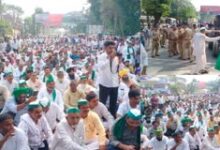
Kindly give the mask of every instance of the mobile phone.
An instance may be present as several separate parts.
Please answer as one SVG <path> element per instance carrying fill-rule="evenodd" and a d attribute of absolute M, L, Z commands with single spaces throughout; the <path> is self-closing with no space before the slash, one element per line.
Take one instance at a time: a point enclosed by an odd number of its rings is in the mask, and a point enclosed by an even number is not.
<path fill-rule="evenodd" d="M 33 92 L 32 96 L 36 97 L 38 95 L 38 91 L 33 91 Z"/>

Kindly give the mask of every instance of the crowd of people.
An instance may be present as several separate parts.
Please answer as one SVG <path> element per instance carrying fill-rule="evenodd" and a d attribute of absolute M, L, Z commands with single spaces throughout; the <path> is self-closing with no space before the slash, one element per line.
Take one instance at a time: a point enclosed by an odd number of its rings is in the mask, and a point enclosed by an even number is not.
<path fill-rule="evenodd" d="M 206 52 L 206 42 L 214 42 L 220 40 L 220 37 L 215 37 L 219 34 L 219 30 L 214 30 L 213 28 L 209 28 L 201 25 L 200 27 L 195 24 L 191 25 L 185 24 L 176 25 L 172 25 L 162 24 L 163 25 L 152 27 L 145 27 L 143 30 L 142 35 L 145 42 L 145 45 L 146 49 L 150 49 L 151 51 L 151 56 L 152 58 L 159 57 L 160 55 L 160 49 L 165 47 L 168 51 L 168 56 L 171 57 L 176 56 L 180 56 L 177 58 L 184 61 L 188 60 L 191 63 L 196 63 L 195 67 L 192 68 L 192 74 L 204 74 L 208 73 L 207 65 Z"/>
<path fill-rule="evenodd" d="M 147 74 L 148 57 L 141 40 L 138 36 L 126 37 L 101 36 L 73 35 L 75 36 L 55 37 L 41 37 L 17 38 L 13 39 L 7 38 L 0 44 L 0 105 L 1 112 L 0 117 L 0 149 L 5 150 L 59 150 L 63 149 L 68 150 L 81 150 L 92 149 L 97 150 L 112 149 L 135 150 L 141 148 L 140 127 L 142 115 L 140 111 L 139 107 L 135 108 L 139 102 L 140 93 L 138 88 L 137 77 Z M 130 106 L 129 99 L 136 101 Z"/>

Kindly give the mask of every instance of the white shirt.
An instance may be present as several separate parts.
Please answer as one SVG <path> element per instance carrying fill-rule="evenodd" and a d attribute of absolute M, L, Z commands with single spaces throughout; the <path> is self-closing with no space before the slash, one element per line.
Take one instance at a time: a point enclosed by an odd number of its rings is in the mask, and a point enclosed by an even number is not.
<path fill-rule="evenodd" d="M 107 108 L 103 103 L 99 102 L 98 101 L 98 105 L 93 109 L 91 110 L 95 112 L 96 112 L 101 119 L 103 118 L 106 119 L 106 120 L 108 124 L 108 127 L 110 130 L 114 122 L 114 118 L 108 110 Z"/>
<path fill-rule="evenodd" d="M 52 132 L 47 121 L 45 117 L 43 116 L 39 119 L 37 124 L 33 121 L 29 114 L 23 114 L 25 115 L 21 116 L 21 119 L 19 124 L 18 127 L 24 131 L 28 138 L 29 143 L 30 147 L 34 149 L 35 148 L 39 148 L 44 147 L 44 145 L 43 141 L 46 140 L 50 145 L 50 143 L 52 139 Z"/>
<path fill-rule="evenodd" d="M 117 115 L 122 116 L 123 116 L 130 111 L 131 107 L 129 103 L 129 101 L 125 102 L 124 102 L 119 105 L 119 107 L 117 111 Z M 138 106 L 135 108 L 140 110 L 140 105 L 136 105 Z"/>
<path fill-rule="evenodd" d="M 63 80 L 61 83 L 58 79 L 55 81 L 55 85 L 56 89 L 60 91 L 63 96 L 64 92 L 69 86 L 70 81 L 67 79 L 63 79 Z"/>
<path fill-rule="evenodd" d="M 16 81 L 14 80 L 13 79 L 12 83 L 10 83 L 6 80 L 4 80 L 0 83 L 3 85 L 7 87 L 7 88 L 10 92 L 11 94 L 13 92 L 16 87 L 18 87 L 18 85 Z"/>
<path fill-rule="evenodd" d="M 103 85 L 101 86 L 110 87 L 118 87 L 119 85 L 118 67 L 117 57 L 114 58 L 112 62 L 112 70 L 111 72 L 110 65 L 110 60 L 108 58 L 106 53 L 101 54 L 98 58 L 98 64 L 97 64 L 99 80 L 99 84 Z"/>
<path fill-rule="evenodd" d="M 46 118 L 48 122 L 50 127 L 52 130 L 55 129 L 58 122 L 59 121 L 61 121 L 65 116 L 65 115 L 58 105 L 55 103 L 51 103 L 49 107 L 49 110 L 45 113 L 44 113 Z"/>
<path fill-rule="evenodd" d="M 152 148 L 152 150 L 167 150 L 168 144 L 167 146 L 168 142 L 168 138 L 165 136 L 163 136 L 162 139 L 162 141 L 158 141 L 156 137 L 154 137 L 150 140 L 149 145 L 150 148 Z"/>
<path fill-rule="evenodd" d="M 188 132 L 186 133 L 184 138 L 186 142 L 188 142 L 190 149 L 196 149 L 197 147 L 198 145 L 200 149 L 201 147 L 201 140 L 198 134 L 197 133 L 193 136 Z"/>
<path fill-rule="evenodd" d="M 47 97 L 50 101 L 55 103 L 59 106 L 61 110 L 64 110 L 64 103 L 63 98 L 61 92 L 56 89 L 55 88 L 56 96 L 54 101 L 53 98 L 52 94 L 53 93 L 49 94 L 46 88 L 41 88 L 41 89 L 38 94 L 38 99 L 43 99 L 41 98 Z"/>
<path fill-rule="evenodd" d="M 78 124 L 74 127 L 75 129 L 75 130 L 69 125 L 66 119 L 64 119 L 58 124 L 55 132 L 54 137 L 52 144 L 52 150 L 89 150 L 85 147 L 84 140 L 84 125 L 83 120 L 80 120 Z"/>
<path fill-rule="evenodd" d="M 20 129 L 16 127 L 13 128 L 15 129 L 14 136 L 11 137 L 6 141 L 1 149 L 2 150 L 30 150 L 28 143 L 28 139 L 24 132 Z M 0 139 L 1 141 L 4 137 L 1 133 L 0 135 Z"/>
<path fill-rule="evenodd" d="M 183 139 L 182 140 L 181 144 L 176 147 L 176 150 L 190 150 L 189 147 L 188 143 Z M 168 150 L 171 150 L 176 144 L 177 143 L 173 140 L 175 139 L 171 139 L 168 143 Z"/>

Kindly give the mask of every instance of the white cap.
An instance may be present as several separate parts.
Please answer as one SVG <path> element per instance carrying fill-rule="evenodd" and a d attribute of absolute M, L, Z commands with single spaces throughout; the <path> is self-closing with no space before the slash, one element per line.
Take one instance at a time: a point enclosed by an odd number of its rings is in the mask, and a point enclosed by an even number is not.
<path fill-rule="evenodd" d="M 206 30 L 206 27 L 202 27 L 201 26 L 200 31 L 205 30 Z"/>

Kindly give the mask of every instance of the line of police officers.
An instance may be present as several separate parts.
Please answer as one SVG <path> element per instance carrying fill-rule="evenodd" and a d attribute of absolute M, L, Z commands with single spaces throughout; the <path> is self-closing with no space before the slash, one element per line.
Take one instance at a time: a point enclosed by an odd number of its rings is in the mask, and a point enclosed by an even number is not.
<path fill-rule="evenodd" d="M 159 52 L 160 46 L 165 49 L 166 41 L 168 41 L 168 56 L 170 57 L 178 55 L 180 56 L 179 59 L 184 60 L 190 60 L 190 62 L 192 62 L 194 58 L 192 55 L 193 48 L 192 47 L 192 39 L 194 35 L 197 31 L 197 29 L 196 25 L 194 25 L 190 28 L 188 25 L 184 24 L 183 25 L 175 26 L 174 25 L 170 27 L 165 26 L 157 27 L 153 27 L 151 31 L 151 57 L 153 58 L 157 56 L 159 56 Z"/>

